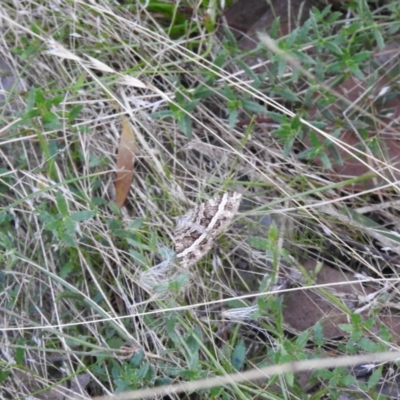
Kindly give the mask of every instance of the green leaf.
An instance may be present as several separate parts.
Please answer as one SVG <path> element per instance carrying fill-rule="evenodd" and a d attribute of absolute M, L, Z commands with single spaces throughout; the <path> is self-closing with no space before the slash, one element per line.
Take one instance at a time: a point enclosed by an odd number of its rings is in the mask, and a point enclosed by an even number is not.
<path fill-rule="evenodd" d="M 299 115 L 296 115 L 292 118 L 290 126 L 293 131 L 297 131 L 298 130 L 302 127 L 302 123 Z"/>
<path fill-rule="evenodd" d="M 259 309 L 259 315 L 263 311 L 268 309 L 268 305 L 267 301 L 263 298 L 259 297 L 257 300 L 257 305 Z"/>
<path fill-rule="evenodd" d="M 189 279 L 188 275 L 184 274 L 179 274 L 175 279 L 170 282 L 168 286 L 170 291 L 177 293 L 183 288 Z"/>
<path fill-rule="evenodd" d="M 161 378 L 156 378 L 155 383 L 154 381 L 154 386 L 158 387 L 159 386 L 163 386 L 172 384 L 173 380 L 171 378 L 165 377 L 159 377 Z"/>
<path fill-rule="evenodd" d="M 385 48 L 385 44 L 384 39 L 380 30 L 378 28 L 374 30 L 373 33 L 378 46 L 379 50 L 383 50 Z"/>
<path fill-rule="evenodd" d="M 314 343 L 319 346 L 322 346 L 325 342 L 324 337 L 323 328 L 320 322 L 317 322 L 314 326 Z"/>
<path fill-rule="evenodd" d="M 288 89 L 282 88 L 275 88 L 275 92 L 285 100 L 296 102 L 300 102 L 300 100 L 299 98 L 295 93 Z"/>
<path fill-rule="evenodd" d="M 286 47 L 291 48 L 293 48 L 295 44 L 296 40 L 298 37 L 298 30 L 296 27 L 286 38 Z"/>
<path fill-rule="evenodd" d="M 328 24 L 332 24 L 338 20 L 338 19 L 342 17 L 342 13 L 340 12 L 331 12 L 326 19 L 326 23 Z"/>
<path fill-rule="evenodd" d="M 324 42 L 324 46 L 327 50 L 335 55 L 339 56 L 343 54 L 343 53 L 339 46 L 337 46 L 334 42 L 327 40 L 325 41 Z"/>
<path fill-rule="evenodd" d="M 321 144 L 317 135 L 314 131 L 310 131 L 308 135 L 311 145 L 315 148 L 320 148 L 321 146 Z"/>
<path fill-rule="evenodd" d="M 228 103 L 231 102 L 236 103 L 237 101 L 237 97 L 231 88 L 226 84 L 223 89 L 223 93 L 226 97 L 228 99 Z"/>
<path fill-rule="evenodd" d="M 169 110 L 162 110 L 164 111 L 155 112 L 150 114 L 150 117 L 156 119 L 170 118 L 173 117 L 174 114 L 173 111 Z"/>
<path fill-rule="evenodd" d="M 338 73 L 338 74 L 342 73 L 345 67 L 344 62 L 342 60 L 334 62 L 327 67 L 325 72 L 328 73 Z"/>
<path fill-rule="evenodd" d="M 278 68 L 278 78 L 281 79 L 286 71 L 287 64 L 286 60 L 282 59 L 279 61 Z"/>
<path fill-rule="evenodd" d="M 10 375 L 11 373 L 11 371 L 7 370 L 0 370 L 0 383 L 4 382 Z"/>
<path fill-rule="evenodd" d="M 364 337 L 362 338 L 361 338 L 358 344 L 361 349 L 367 352 L 374 352 L 379 351 L 379 347 L 376 343 L 369 339 L 365 337 Z"/>
<path fill-rule="evenodd" d="M 54 113 L 50 111 L 45 111 L 42 117 L 45 128 L 55 130 L 60 129 L 62 128 L 62 124 L 58 116 Z"/>
<path fill-rule="evenodd" d="M 338 327 L 342 330 L 346 332 L 350 333 L 354 332 L 355 328 L 354 330 L 354 325 L 352 324 L 338 324 Z"/>
<path fill-rule="evenodd" d="M 183 116 L 177 120 L 178 125 L 180 129 L 185 135 L 188 139 L 191 139 L 192 137 L 192 121 L 190 117 L 191 116 L 185 115 Z"/>
<path fill-rule="evenodd" d="M 238 66 L 244 70 L 247 74 L 253 81 L 252 87 L 257 89 L 262 82 L 262 81 L 258 75 L 244 62 L 242 60 L 238 60 Z"/>
<path fill-rule="evenodd" d="M 362 324 L 365 328 L 365 325 L 362 319 L 360 314 L 356 313 L 352 313 L 350 317 L 351 319 L 351 323 L 358 326 Z"/>
<path fill-rule="evenodd" d="M 305 53 L 297 51 L 295 54 L 297 59 L 302 63 L 308 68 L 311 68 L 311 66 L 315 65 L 316 62 L 314 58 L 311 57 Z"/>
<path fill-rule="evenodd" d="M 319 378 L 321 378 L 325 380 L 330 379 L 334 376 L 334 372 L 326 369 L 322 369 L 320 370 L 316 370 L 315 372 L 315 376 Z"/>
<path fill-rule="evenodd" d="M 155 371 L 153 365 L 149 363 L 150 366 L 146 375 L 144 378 L 144 382 L 152 382 L 154 379 L 155 375 Z"/>
<path fill-rule="evenodd" d="M 197 106 L 200 100 L 201 99 L 195 99 L 188 103 L 183 105 L 182 108 L 189 113 L 191 113 Z"/>
<path fill-rule="evenodd" d="M 294 374 L 291 372 L 287 372 L 283 375 L 285 375 L 286 382 L 289 387 L 293 387 L 294 385 Z"/>
<path fill-rule="evenodd" d="M 303 349 L 306 345 L 310 335 L 310 332 L 307 330 L 305 330 L 298 336 L 296 340 L 296 344 L 299 349 Z"/>
<path fill-rule="evenodd" d="M 280 35 L 280 17 L 276 17 L 275 19 L 274 17 L 272 24 L 270 25 L 270 29 L 269 34 L 271 37 L 272 38 L 278 38 Z"/>
<path fill-rule="evenodd" d="M 129 253 L 133 258 L 134 262 L 140 265 L 144 266 L 148 264 L 146 257 L 144 255 L 133 249 L 129 249 Z M 129 239 L 126 240 L 129 241 Z"/>
<path fill-rule="evenodd" d="M 264 106 L 253 101 L 246 100 L 244 101 L 243 102 L 243 108 L 250 113 L 266 113 L 267 111 L 267 110 Z"/>
<path fill-rule="evenodd" d="M 200 348 L 200 343 L 201 333 L 200 329 L 196 328 L 195 328 L 193 332 L 189 335 L 188 336 L 185 341 L 191 353 L 193 353 L 197 352 Z"/>
<path fill-rule="evenodd" d="M 142 226 L 144 222 L 144 219 L 142 218 L 137 218 L 132 221 L 130 221 L 128 225 L 128 229 L 134 231 L 139 230 Z"/>
<path fill-rule="evenodd" d="M 280 113 L 269 111 L 267 112 L 267 116 L 276 122 L 280 124 L 281 124 L 287 121 L 287 116 L 284 115 Z"/>
<path fill-rule="evenodd" d="M 347 36 L 357 32 L 362 27 L 360 22 L 359 21 L 355 21 L 357 22 L 354 22 L 344 28 L 342 28 L 342 31 L 344 31 L 344 36 Z"/>
<path fill-rule="evenodd" d="M 58 155 L 59 150 L 57 142 L 57 140 L 51 139 L 49 141 L 49 149 L 50 157 L 54 157 Z"/>
<path fill-rule="evenodd" d="M 119 206 L 114 202 L 116 201 L 111 201 L 107 203 L 108 207 L 113 214 L 116 215 L 120 216 L 121 214 L 121 210 Z"/>
<path fill-rule="evenodd" d="M 266 274 L 260 282 L 259 287 L 259 291 L 262 292 L 268 291 L 272 290 L 272 288 L 276 281 L 276 277 L 275 274 Z"/>
<path fill-rule="evenodd" d="M 200 366 L 199 353 L 200 352 L 196 351 L 194 352 L 193 352 L 188 355 L 188 365 L 190 370 L 192 371 L 196 371 L 200 370 Z"/>
<path fill-rule="evenodd" d="M 270 246 L 270 243 L 268 239 L 260 237 L 256 237 L 250 236 L 252 237 L 248 237 L 248 242 L 250 245 L 251 246 L 256 248 L 260 250 L 268 250 Z"/>
<path fill-rule="evenodd" d="M 250 304 L 244 300 L 233 299 L 225 303 L 227 307 L 234 309 L 239 308 L 248 307 Z"/>
<path fill-rule="evenodd" d="M 382 367 L 378 367 L 380 368 L 375 369 L 373 373 L 371 375 L 368 380 L 368 390 L 375 388 L 381 378 L 382 374 Z"/>
<path fill-rule="evenodd" d="M 268 237 L 268 241 L 269 243 L 273 243 L 277 241 L 279 236 L 279 231 L 276 223 L 273 219 L 269 226 Z"/>
<path fill-rule="evenodd" d="M 224 39 L 230 47 L 231 47 L 230 52 L 232 52 L 232 50 L 237 50 L 238 48 L 237 42 L 235 37 L 232 32 L 228 24 L 223 24 L 224 35 Z"/>
<path fill-rule="evenodd" d="M 45 103 L 45 98 L 43 92 L 40 90 L 36 90 L 35 93 L 35 97 L 36 105 L 42 107 L 44 107 Z"/>
<path fill-rule="evenodd" d="M 137 379 L 140 381 L 144 380 L 149 371 L 150 365 L 147 361 L 139 370 L 137 373 Z"/>
<path fill-rule="evenodd" d="M 384 342 L 389 342 L 393 340 L 393 338 L 392 338 L 389 330 L 388 327 L 382 324 L 380 327 L 379 332 L 379 338 Z"/>
<path fill-rule="evenodd" d="M 138 368 L 143 361 L 144 357 L 144 352 L 141 348 L 140 350 L 136 352 L 130 360 L 129 362 L 132 367 L 134 368 Z"/>
<path fill-rule="evenodd" d="M 27 101 L 26 112 L 32 111 L 36 105 L 36 89 L 37 88 L 33 87 L 28 91 Z"/>
<path fill-rule="evenodd" d="M 333 169 L 332 168 L 332 165 L 330 160 L 325 152 L 321 152 L 320 155 L 320 159 L 323 165 L 323 167 L 329 170 Z"/>
<path fill-rule="evenodd" d="M 342 382 L 344 386 L 348 387 L 352 385 L 356 382 L 356 378 L 353 376 L 348 374 L 344 376 L 341 381 Z"/>
<path fill-rule="evenodd" d="M 349 65 L 349 68 L 352 73 L 359 79 L 361 80 L 365 80 L 365 76 L 364 74 L 359 67 L 358 64 L 356 65 Z"/>
<path fill-rule="evenodd" d="M 175 331 L 175 327 L 177 322 L 176 320 L 176 316 L 172 314 L 169 317 L 165 316 L 166 320 L 166 331 L 168 335 L 169 338 L 177 345 L 181 345 L 181 340 L 180 338 Z"/>
<path fill-rule="evenodd" d="M 78 211 L 71 214 L 71 217 L 70 217 L 72 221 L 79 222 L 88 220 L 94 217 L 97 213 L 96 211 L 84 210 L 86 211 Z"/>
<path fill-rule="evenodd" d="M 25 340 L 22 339 L 18 339 L 17 341 L 18 347 L 16 347 L 15 352 L 15 360 L 18 365 L 24 365 L 25 351 L 24 347 L 26 344 Z"/>
<path fill-rule="evenodd" d="M 45 108 L 49 109 L 53 106 L 56 106 L 60 104 L 64 99 L 64 95 L 60 94 L 61 95 L 56 96 L 53 98 L 45 101 Z"/>
<path fill-rule="evenodd" d="M 68 277 L 70 275 L 74 268 L 74 266 L 72 262 L 68 262 L 62 267 L 60 273 L 60 277 L 64 279 Z"/>
<path fill-rule="evenodd" d="M 215 399 L 228 400 L 231 398 L 226 396 L 225 388 L 221 387 L 214 387 L 210 389 L 209 396 L 210 399 Z"/>
<path fill-rule="evenodd" d="M 65 197 L 65 196 L 61 191 L 57 191 L 56 196 L 56 200 L 58 209 L 60 213 L 63 217 L 67 217 L 69 213 L 67 203 Z"/>
<path fill-rule="evenodd" d="M 193 93 L 193 97 L 196 99 L 205 99 L 211 97 L 214 93 L 209 87 L 202 85 L 200 85 L 196 87 Z"/>
<path fill-rule="evenodd" d="M 50 231 L 58 231 L 63 225 L 63 221 L 59 219 L 55 219 L 49 222 L 44 225 L 44 229 Z"/>
<path fill-rule="evenodd" d="M 77 106 L 72 107 L 68 115 L 68 122 L 72 122 L 78 117 L 81 112 L 83 108 L 83 105 L 75 105 Z"/>
<path fill-rule="evenodd" d="M 246 352 L 246 348 L 243 340 L 240 340 L 237 344 L 232 354 L 231 359 L 232 365 L 236 370 L 240 370 L 243 368 Z"/>
<path fill-rule="evenodd" d="M 27 127 L 33 127 L 33 124 L 31 120 L 32 119 L 40 115 L 40 111 L 37 109 L 33 109 L 35 110 L 28 111 L 24 113 L 19 113 L 15 114 L 24 118 L 20 121 L 13 124 L 13 129 L 17 128 L 22 125 L 25 125 L 25 129 Z"/>
<path fill-rule="evenodd" d="M 387 32 L 388 36 L 388 37 L 392 37 L 395 34 L 400 30 L 400 21 L 394 21 L 389 27 Z"/>
<path fill-rule="evenodd" d="M 63 227 L 62 225 L 63 232 L 64 234 L 72 236 L 76 233 L 76 227 L 77 229 L 76 222 L 74 221 L 69 217 L 68 217 L 63 220 Z"/>
<path fill-rule="evenodd" d="M 292 137 L 288 137 L 284 143 L 284 147 L 283 156 L 285 158 L 287 158 L 291 152 L 295 137 L 293 135 Z"/>
<path fill-rule="evenodd" d="M 228 118 L 229 128 L 232 129 L 235 127 L 237 119 L 238 113 L 238 112 L 237 108 L 233 109 L 230 109 Z"/>

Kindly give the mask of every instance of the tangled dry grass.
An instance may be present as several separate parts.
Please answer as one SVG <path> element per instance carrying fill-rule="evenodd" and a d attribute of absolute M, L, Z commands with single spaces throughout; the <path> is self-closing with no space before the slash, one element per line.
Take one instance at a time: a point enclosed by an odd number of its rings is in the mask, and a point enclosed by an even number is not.
<path fill-rule="evenodd" d="M 154 2 L 126 4 L 107 1 L 8 1 L 0 3 L 0 67 L 11 83 L 2 102 L 0 243 L 2 264 L 0 306 L 3 398 L 63 398 L 98 396 L 183 381 L 188 382 L 274 364 L 313 359 L 336 355 L 366 354 L 373 363 L 377 351 L 397 350 L 400 323 L 396 315 L 399 247 L 398 198 L 398 73 L 396 65 L 399 1 L 375 10 L 361 0 L 352 13 L 315 17 L 285 39 L 262 37 L 255 48 L 243 50 L 228 29 L 210 30 L 196 7 L 191 18 L 181 23 L 180 10 L 172 3 L 172 15 L 163 15 Z M 379 364 L 363 384 L 344 369 L 333 369 L 322 367 L 320 374 L 300 375 L 289 369 L 281 378 L 247 380 L 221 387 L 186 388 L 188 395 L 170 392 L 169 398 L 271 398 L 354 394 L 366 393 L 397 376 L 396 364 Z M 191 270 L 158 275 L 152 267 L 174 258 L 173 237 L 175 218 L 199 202 L 231 189 L 243 194 L 243 206 L 231 229 L 216 240 L 214 251 Z M 115 205 L 116 153 L 125 116 L 135 136 L 134 179 L 123 209 Z M 310 295 L 305 286 L 320 287 Z M 367 285 L 345 283 L 362 279 Z M 209 5 L 210 19 L 218 12 Z M 282 294 L 292 291 L 291 300 Z"/>

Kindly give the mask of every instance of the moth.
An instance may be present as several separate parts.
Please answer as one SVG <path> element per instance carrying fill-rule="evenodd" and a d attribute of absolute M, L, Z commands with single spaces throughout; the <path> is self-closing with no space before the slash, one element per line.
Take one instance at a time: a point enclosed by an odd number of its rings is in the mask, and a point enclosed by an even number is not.
<path fill-rule="evenodd" d="M 177 258 L 181 266 L 185 268 L 189 267 L 198 261 L 209 252 L 213 245 L 216 238 L 230 223 L 237 212 L 241 201 L 241 194 L 236 192 L 230 192 L 216 197 L 200 204 L 190 210 L 184 215 L 178 218 L 174 234 L 175 249 Z"/>

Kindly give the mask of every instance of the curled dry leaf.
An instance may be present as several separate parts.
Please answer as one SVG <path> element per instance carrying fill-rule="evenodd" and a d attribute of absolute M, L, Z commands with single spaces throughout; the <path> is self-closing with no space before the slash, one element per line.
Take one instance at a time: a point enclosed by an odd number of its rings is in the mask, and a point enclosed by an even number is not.
<path fill-rule="evenodd" d="M 115 200 L 119 207 L 122 207 L 129 192 L 134 173 L 134 158 L 137 150 L 134 132 L 127 119 L 123 116 L 122 125 L 122 132 L 118 150 L 117 161 L 117 169 L 115 185 L 116 195 Z"/>

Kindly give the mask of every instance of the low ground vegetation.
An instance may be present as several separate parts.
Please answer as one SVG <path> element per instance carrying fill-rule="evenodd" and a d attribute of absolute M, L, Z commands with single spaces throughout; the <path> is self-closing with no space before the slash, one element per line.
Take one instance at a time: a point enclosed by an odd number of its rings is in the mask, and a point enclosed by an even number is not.
<path fill-rule="evenodd" d="M 240 20 L 233 8 L 226 12 L 218 2 L 197 1 L 185 6 L 171 2 L 64 1 L 7 1 L 0 4 L 1 154 L 0 179 L 0 295 L 1 335 L 0 380 L 4 398 L 65 398 L 109 395 L 183 382 L 199 384 L 163 398 L 249 399 L 398 398 L 397 363 L 376 363 L 374 353 L 398 350 L 400 328 L 397 291 L 399 256 L 399 106 L 400 1 L 309 2 L 288 16 L 286 2 L 270 17 L 272 3 L 260 17 L 269 21 L 261 30 Z M 241 206 L 230 227 L 216 238 L 212 250 L 194 265 L 182 270 L 175 261 L 174 232 L 177 218 L 201 203 L 227 192 L 242 193 Z M 294 362 L 315 361 L 307 371 L 278 369 L 268 378 L 256 375 L 260 368 Z M 363 362 L 339 363 L 339 356 L 364 356 Z M 236 383 L 222 385 L 211 379 L 229 374 Z M 332 359 L 330 366 L 318 360 Z"/>

